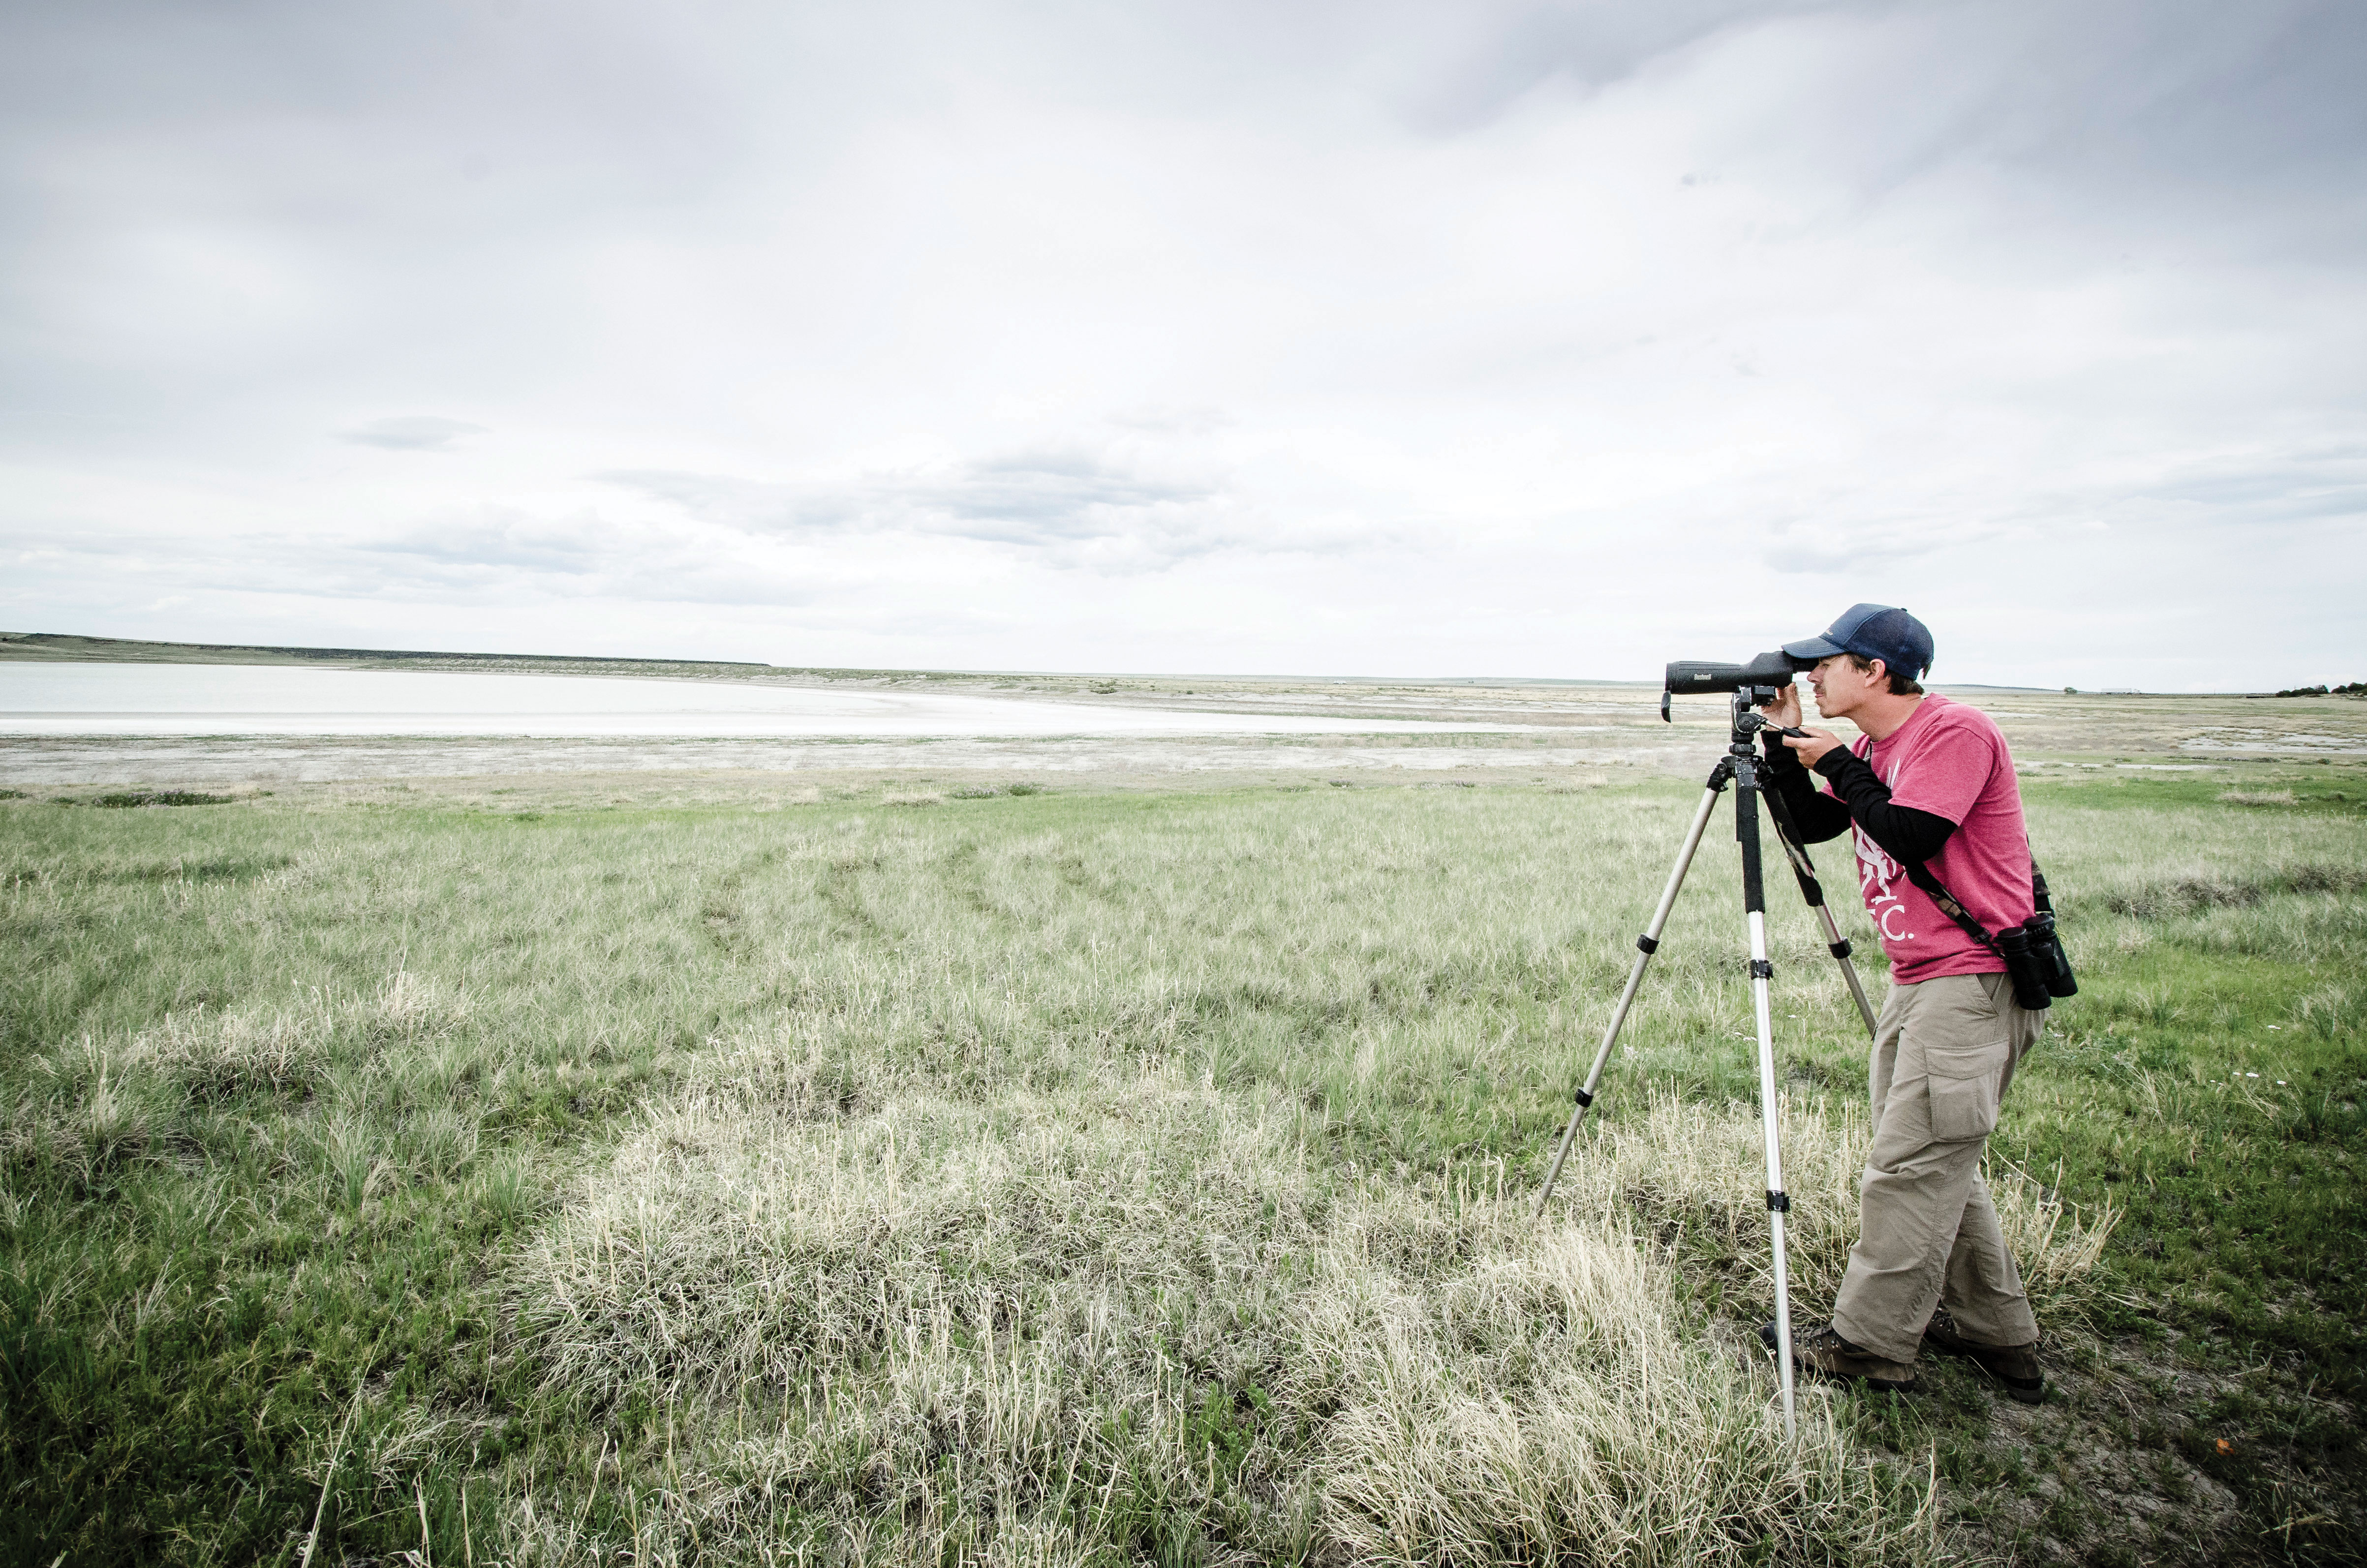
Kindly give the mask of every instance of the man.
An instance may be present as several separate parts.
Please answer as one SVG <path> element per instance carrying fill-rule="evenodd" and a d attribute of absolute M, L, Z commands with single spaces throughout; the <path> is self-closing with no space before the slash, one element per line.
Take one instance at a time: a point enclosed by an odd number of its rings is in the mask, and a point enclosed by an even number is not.
<path fill-rule="evenodd" d="M 1817 1374 L 1896 1391 L 1913 1387 L 1919 1346 L 1967 1357 L 2025 1403 L 2042 1400 L 2044 1381 L 2035 1354 L 2039 1331 L 1979 1168 L 1987 1139 L 2018 1062 L 2041 1033 L 2043 1016 L 2018 1006 L 2000 955 L 1951 919 L 1908 871 L 1917 862 L 1989 935 L 2021 924 L 2033 914 L 2033 865 L 2014 769 L 2001 733 L 1985 713 L 1922 690 L 1934 649 L 1929 631 L 1903 608 L 1860 603 L 1819 636 L 1787 644 L 1785 653 L 1815 663 L 1807 676 L 1825 719 L 1849 718 L 1863 734 L 1852 746 L 1823 729 L 1793 738 L 1766 733 L 1767 785 L 1783 798 L 1803 838 L 1814 843 L 1852 831 L 1863 899 L 1890 961 L 1891 987 L 1878 1019 L 1868 1072 L 1874 1133 L 1861 1187 L 1861 1223 L 1829 1324 L 1808 1326 L 1795 1341 L 1795 1361 Z M 1774 723 L 1796 728 L 1801 710 L 1796 686 L 1765 710 Z"/>

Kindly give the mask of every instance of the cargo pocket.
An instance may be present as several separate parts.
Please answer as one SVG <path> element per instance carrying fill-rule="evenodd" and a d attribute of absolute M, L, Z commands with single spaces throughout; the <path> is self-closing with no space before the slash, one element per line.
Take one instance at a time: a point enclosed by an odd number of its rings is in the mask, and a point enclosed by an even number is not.
<path fill-rule="evenodd" d="M 1989 1043 L 1967 1047 L 1949 1046 L 1928 1048 L 1926 1057 L 1932 1136 L 1935 1141 L 1951 1142 L 1984 1137 L 1993 1130 L 1999 1116 L 2001 1076 L 2012 1055 L 2010 1042 L 2001 1039 Z"/>

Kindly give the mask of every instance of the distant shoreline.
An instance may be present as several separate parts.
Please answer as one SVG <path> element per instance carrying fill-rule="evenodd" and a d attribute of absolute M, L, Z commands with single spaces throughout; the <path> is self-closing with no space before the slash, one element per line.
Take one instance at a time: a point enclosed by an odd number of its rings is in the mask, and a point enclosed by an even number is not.
<path fill-rule="evenodd" d="M 1658 690 L 1657 682 L 1569 676 L 1398 676 L 1299 675 L 1280 672 L 1225 675 L 1202 672 L 1125 672 L 899 669 L 879 667 L 779 665 L 757 662 L 667 657 L 640 657 L 163 642 L 46 632 L 0 632 L 0 662 L 73 662 L 306 665 L 345 668 L 449 668 L 455 665 L 511 673 L 596 674 L 644 677 L 742 678 L 800 681 L 884 683 L 1036 680 L 1079 683 L 1088 692 L 1095 682 L 1138 681 L 1442 687 L 1600 687 Z M 2081 689 L 2076 696 L 2167 699 L 2222 698 L 2277 699 L 2276 692 L 2157 692 L 2126 689 Z M 1932 689 L 1944 693 L 2064 694 L 2067 687 L 1935 682 Z"/>

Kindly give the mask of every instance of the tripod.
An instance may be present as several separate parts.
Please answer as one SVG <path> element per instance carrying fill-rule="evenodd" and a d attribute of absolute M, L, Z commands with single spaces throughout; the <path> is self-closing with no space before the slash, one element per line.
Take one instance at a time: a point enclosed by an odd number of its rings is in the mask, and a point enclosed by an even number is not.
<path fill-rule="evenodd" d="M 1733 694 L 1730 745 L 1713 768 L 1658 906 L 1637 944 L 1637 956 L 1582 1086 L 1532 1213 L 1542 1217 L 1638 989 L 1718 798 L 1731 782 L 1736 788 L 1736 835 L 1741 848 L 1743 884 L 1757 1038 L 1760 1090 L 1775 1299 L 1777 1353 L 1787 1435 L 1796 1435 L 1784 1220 L 1791 1202 L 1784 1188 L 1779 1148 L 1770 992 L 1772 969 L 1767 956 L 1759 804 L 1763 798 L 1804 899 L 1818 917 L 1826 940 L 1871 1037 L 1876 1017 L 1851 961 L 1852 945 L 1841 936 L 1782 797 L 1765 790 L 1758 775 L 1762 765 L 1752 741 L 1761 731 L 1779 727 L 1753 710 L 1756 701 L 1772 699 L 1775 688 L 1745 687 Z"/>

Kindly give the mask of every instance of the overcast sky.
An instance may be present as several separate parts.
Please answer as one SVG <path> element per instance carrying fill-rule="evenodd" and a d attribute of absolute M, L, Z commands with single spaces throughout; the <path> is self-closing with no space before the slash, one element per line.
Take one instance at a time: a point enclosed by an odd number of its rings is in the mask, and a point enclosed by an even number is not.
<path fill-rule="evenodd" d="M 2156 0 L 1948 4 L 1593 3 L 607 4 L 78 4 L 13 10 L 0 51 L 0 628 L 164 638 L 946 667 L 1653 677 L 1667 658 L 1742 658 L 1866 599 L 1908 605 L 1934 629 L 1940 680 L 2214 690 L 2367 677 L 2367 6 Z"/>

